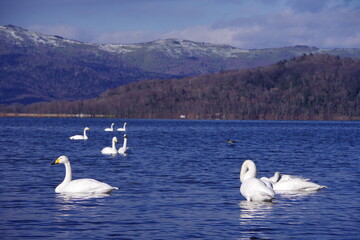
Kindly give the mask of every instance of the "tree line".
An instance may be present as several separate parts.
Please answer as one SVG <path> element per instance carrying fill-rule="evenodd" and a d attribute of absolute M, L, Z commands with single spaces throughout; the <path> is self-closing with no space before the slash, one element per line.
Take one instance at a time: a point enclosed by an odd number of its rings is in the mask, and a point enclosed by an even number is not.
<path fill-rule="evenodd" d="M 109 90 L 96 98 L 80 101 L 65 101 L 43 102 L 26 105 L 17 104 L 0 106 L 0 112 L 9 112 L 59 114 L 89 114 L 93 116 L 103 115 L 120 118 L 168 118 L 213 119 L 261 119 L 284 120 L 360 120 L 360 60 L 320 54 L 310 54 L 288 60 L 284 60 L 270 66 L 244 70 L 232 71 L 225 71 L 214 74 L 206 74 L 188 78 L 165 80 L 149 80 L 133 83 Z"/>

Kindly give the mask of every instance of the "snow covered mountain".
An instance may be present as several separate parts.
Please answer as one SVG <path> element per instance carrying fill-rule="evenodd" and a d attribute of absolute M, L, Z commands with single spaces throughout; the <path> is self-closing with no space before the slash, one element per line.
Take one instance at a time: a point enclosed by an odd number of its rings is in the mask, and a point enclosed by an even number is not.
<path fill-rule="evenodd" d="M 74 100 L 95 97 L 106 90 L 112 88 L 131 82 L 143 79 L 162 78 L 174 77 L 166 74 L 148 72 L 127 64 L 122 60 L 120 55 L 101 50 L 99 45 L 80 42 L 63 38 L 58 36 L 53 36 L 36 33 L 14 26 L 10 25 L 0 27 L 0 74 L 1 78 L 0 95 L 0 103 L 5 104 L 16 102 L 24 104 L 41 101 L 50 101 L 58 99 Z"/>
<path fill-rule="evenodd" d="M 65 44 L 81 44 L 80 42 L 63 38 L 64 37 L 58 36 L 46 35 L 34 32 L 29 31 L 20 27 L 19 27 L 12 25 L 8 25 L 6 26 L 0 26 L 0 31 L 2 32 L 1 36 L 3 39 L 8 41 L 17 46 L 21 46 L 26 42 L 29 44 L 33 43 L 35 45 L 42 45 L 40 44 L 47 45 L 57 47 L 63 47 L 67 45 Z"/>
<path fill-rule="evenodd" d="M 59 36 L 47 35 L 30 31 L 23 28 L 11 25 L 0 26 L 0 74 L 1 78 L 0 93 L 0 104 L 7 104 L 16 102 L 24 104 L 41 101 L 50 101 L 58 99 L 71 100 L 95 97 L 106 90 L 135 81 L 158 78 L 162 79 L 192 76 L 205 73 L 212 73 L 227 70 L 249 68 L 268 65 L 283 60 L 310 53 L 326 53 L 343 57 L 360 58 L 360 49 L 319 49 L 315 47 L 298 46 L 269 49 L 255 49 L 249 50 L 236 48 L 228 45 L 213 44 L 176 39 L 168 39 L 136 44 L 98 44 L 86 43 L 68 39 Z"/>

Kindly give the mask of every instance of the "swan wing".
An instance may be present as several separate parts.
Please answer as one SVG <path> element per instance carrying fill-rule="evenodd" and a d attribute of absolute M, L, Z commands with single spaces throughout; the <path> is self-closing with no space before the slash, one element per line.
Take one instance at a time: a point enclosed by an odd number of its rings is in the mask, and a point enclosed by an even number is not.
<path fill-rule="evenodd" d="M 243 182 L 241 185 L 240 191 L 243 196 L 249 201 L 272 201 L 275 197 L 275 192 L 262 181 L 256 178 L 250 178 Z"/>
<path fill-rule="evenodd" d="M 279 182 L 280 181 L 284 181 L 282 180 L 289 181 L 287 180 L 297 179 L 303 181 L 308 181 L 311 179 L 301 177 L 299 176 L 290 175 L 284 174 L 286 175 L 281 175 Z"/>
<path fill-rule="evenodd" d="M 268 178 L 264 177 L 260 178 L 260 180 L 268 187 L 272 189 L 273 189 L 273 184 Z"/>
<path fill-rule="evenodd" d="M 81 140 L 85 139 L 83 135 L 73 135 L 75 136 L 71 136 L 70 139 L 73 140 Z"/>
<path fill-rule="evenodd" d="M 126 153 L 129 149 L 129 147 L 123 148 L 125 147 L 120 147 L 118 151 L 120 153 Z"/>
<path fill-rule="evenodd" d="M 67 193 L 108 193 L 112 191 L 113 190 L 117 190 L 118 188 L 110 186 L 111 185 L 96 180 L 94 179 L 78 179 L 72 181 L 68 183 L 62 188 L 60 192 Z"/>
<path fill-rule="evenodd" d="M 322 186 L 318 184 L 304 180 L 299 179 L 301 178 L 293 178 L 295 179 L 290 179 L 286 181 L 285 180 L 281 181 L 278 182 L 273 185 L 274 190 L 277 191 L 307 191 L 305 192 L 313 191 L 317 191 L 326 187 L 327 186 Z"/>
<path fill-rule="evenodd" d="M 126 152 L 126 148 L 125 150 L 122 146 L 120 149 L 119 147 L 118 153 L 122 154 Z"/>
<path fill-rule="evenodd" d="M 116 148 L 115 150 L 111 147 L 106 147 L 102 149 L 101 152 L 103 154 L 117 154 Z"/>

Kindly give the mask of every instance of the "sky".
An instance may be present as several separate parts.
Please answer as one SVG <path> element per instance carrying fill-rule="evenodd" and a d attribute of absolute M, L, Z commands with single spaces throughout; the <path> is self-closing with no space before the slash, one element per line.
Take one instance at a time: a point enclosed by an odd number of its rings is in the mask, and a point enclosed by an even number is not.
<path fill-rule="evenodd" d="M 44 34 L 56 35 L 75 40 L 93 43 L 108 43 L 125 44 L 146 42 L 161 39 L 174 38 L 218 44 L 227 44 L 235 47 L 247 49 L 256 49 L 300 45 L 305 45 L 323 48 L 360 48 L 360 0 L 0 0 L 0 25 L 11 24 Z"/>

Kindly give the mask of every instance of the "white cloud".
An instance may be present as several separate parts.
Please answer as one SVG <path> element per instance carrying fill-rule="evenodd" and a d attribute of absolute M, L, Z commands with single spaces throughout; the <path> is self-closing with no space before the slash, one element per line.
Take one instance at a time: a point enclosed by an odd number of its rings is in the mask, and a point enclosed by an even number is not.
<path fill-rule="evenodd" d="M 239 18 L 215 23 L 211 25 L 204 25 L 185 28 L 161 33 L 149 31 L 132 31 L 101 34 L 95 41 L 106 43 L 128 43 L 150 41 L 158 39 L 177 38 L 205 42 L 221 44 L 227 44 L 241 48 L 263 48 L 289 46 L 302 44 L 303 45 L 316 46 L 322 48 L 349 47 L 360 47 L 360 10 L 325 8 L 321 12 L 305 11 L 294 11 L 291 7 L 278 12 L 257 16 Z"/>
<path fill-rule="evenodd" d="M 232 44 L 239 47 L 252 48 L 279 47 L 288 45 L 303 44 L 321 47 L 359 47 L 360 17 L 359 19 L 360 12 L 355 10 L 340 10 L 327 9 L 319 13 L 307 12 L 295 12 L 289 8 L 281 12 L 256 17 L 234 19 L 228 22 L 222 22 L 220 26 L 215 25 L 214 30 L 215 32 L 219 26 L 222 29 L 232 28 L 238 34 L 232 36 Z"/>
<path fill-rule="evenodd" d="M 229 28 L 213 29 L 208 26 L 198 26 L 196 27 L 188 28 L 169 32 L 162 35 L 162 38 L 177 38 L 190 40 L 195 41 L 207 42 L 211 43 L 224 44 L 234 44 L 233 40 L 234 36 L 235 35 L 240 31 L 236 28 L 229 27 L 231 28 Z"/>
<path fill-rule="evenodd" d="M 314 46 L 322 48 L 347 47 L 360 47 L 360 8 L 351 1 L 322 0 L 316 5 L 311 5 L 312 1 L 308 0 L 302 2 L 295 0 L 283 0 L 288 3 L 286 8 L 274 8 L 271 12 L 260 11 L 255 15 L 251 15 L 228 19 L 206 24 L 179 28 L 167 31 L 155 30 L 113 31 L 99 32 L 102 30 L 97 30 L 83 29 L 66 25 L 34 25 L 29 27 L 30 30 L 55 35 L 59 35 L 68 38 L 81 41 L 97 43 L 135 43 L 152 41 L 157 39 L 176 38 L 196 41 L 230 45 L 241 48 L 263 48 L 287 46 L 300 44 Z M 234 1 L 232 0 L 217 0 L 220 1 Z M 275 4 L 278 0 L 273 0 Z M 302 3 L 306 5 L 300 5 Z"/>
<path fill-rule="evenodd" d="M 99 43 L 119 43 L 123 44 L 132 43 L 136 43 L 152 41 L 160 38 L 159 34 L 155 32 L 149 31 L 124 31 L 120 32 L 110 32 L 102 33 L 98 36 L 92 40 L 92 42 Z"/>

